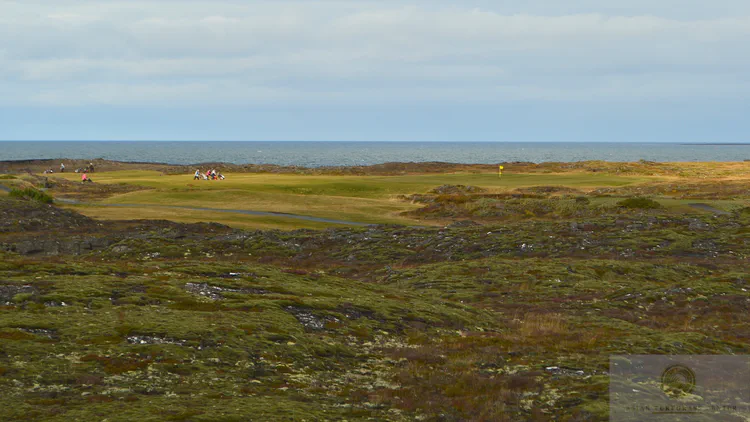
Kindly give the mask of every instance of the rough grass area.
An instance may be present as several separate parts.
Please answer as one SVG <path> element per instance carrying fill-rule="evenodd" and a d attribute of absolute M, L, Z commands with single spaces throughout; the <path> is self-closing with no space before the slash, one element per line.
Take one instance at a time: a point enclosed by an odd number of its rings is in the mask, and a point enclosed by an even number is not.
<path fill-rule="evenodd" d="M 635 263 L 608 260 L 491 258 L 457 263 L 442 263 L 398 269 L 384 283 L 372 284 L 326 275 L 324 271 L 297 270 L 245 263 L 242 259 L 200 260 L 189 258 L 93 262 L 70 258 L 36 261 L 4 253 L 0 267 L 2 308 L 0 321 L 2 420 L 141 419 L 238 420 L 250 415 L 267 420 L 379 419 L 410 420 L 448 415 L 455 420 L 515 420 L 576 415 L 587 420 L 606 420 L 608 355 L 628 353 L 724 354 L 750 352 L 750 320 L 747 312 L 748 282 L 740 267 L 665 262 Z"/>
<path fill-rule="evenodd" d="M 362 401 L 362 397 L 393 385 L 391 367 L 402 359 L 391 357 L 389 351 L 407 348 L 413 324 L 420 323 L 422 333 L 453 333 L 466 326 L 491 327 L 490 314 L 453 303 L 435 303 L 411 292 L 313 273 L 286 271 L 268 266 L 183 260 L 136 263 L 120 262 L 99 263 L 54 261 L 38 263 L 2 255 L 0 295 L 4 305 L 0 311 L 0 342 L 2 346 L 0 414 L 3 420 L 91 420 L 106 416 L 112 420 L 171 420 L 178 417 L 189 420 L 243 419 L 248 417 L 276 420 L 287 418 L 313 420 L 399 416 L 401 411 Z M 25 280 L 24 274 L 34 274 L 33 280 Z"/>
<path fill-rule="evenodd" d="M 0 421 L 138 420 L 149 421 L 343 420 L 410 421 L 604 421 L 608 420 L 609 357 L 622 354 L 743 355 L 750 351 L 750 203 L 741 186 L 750 168 L 748 164 L 588 163 L 508 164 L 502 179 L 477 167 L 425 163 L 417 175 L 409 165 L 384 165 L 363 176 L 364 168 L 306 170 L 266 169 L 267 173 L 229 173 L 226 182 L 194 182 L 175 167 L 138 169 L 97 161 L 96 168 L 119 171 L 94 173 L 94 184 L 80 185 L 72 175 L 45 177 L 25 174 L 2 182 L 16 188 L 45 188 L 55 199 L 76 198 L 91 203 L 60 207 L 26 199 L 0 198 Z M 193 205 L 213 208 L 281 211 L 376 223 L 405 223 L 355 226 L 148 205 Z M 105 203 L 135 205 L 106 208 Z"/>
<path fill-rule="evenodd" d="M 674 216 L 663 210 L 564 221 L 537 219 L 482 226 L 457 224 L 447 228 L 411 228 L 396 226 L 286 231 L 246 231 L 215 224 L 179 224 L 163 221 L 99 222 L 53 206 L 7 199 L 0 202 L 0 359 L 0 420 L 370 420 L 579 420 L 602 421 L 608 418 L 608 360 L 612 354 L 750 354 L 749 214 L 741 209 L 726 216 Z"/>

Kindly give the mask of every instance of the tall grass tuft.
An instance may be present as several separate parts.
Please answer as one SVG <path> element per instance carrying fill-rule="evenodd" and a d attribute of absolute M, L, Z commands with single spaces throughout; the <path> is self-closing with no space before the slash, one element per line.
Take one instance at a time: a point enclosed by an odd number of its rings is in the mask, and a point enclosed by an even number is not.
<path fill-rule="evenodd" d="M 545 335 L 551 335 L 564 333 L 567 329 L 564 317 L 558 313 L 548 313 L 542 314 L 530 313 L 525 315 L 520 325 L 520 331 L 523 336 L 530 337 Z"/>

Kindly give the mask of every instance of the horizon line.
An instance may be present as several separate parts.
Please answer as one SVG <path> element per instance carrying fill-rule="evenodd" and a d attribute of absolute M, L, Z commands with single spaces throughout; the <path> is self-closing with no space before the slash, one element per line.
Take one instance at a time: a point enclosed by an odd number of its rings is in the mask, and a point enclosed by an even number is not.
<path fill-rule="evenodd" d="M 711 141 L 615 141 L 547 141 L 533 140 L 519 141 L 499 140 L 495 141 L 479 140 L 474 141 L 436 140 L 427 141 L 423 140 L 292 140 L 234 140 L 212 139 L 155 139 L 151 140 L 145 139 L 97 139 L 97 140 L 85 139 L 0 139 L 0 142 L 261 142 L 270 143 L 277 142 L 282 143 L 286 142 L 305 143 L 527 143 L 531 144 L 538 143 L 580 143 L 584 144 L 589 143 L 632 144 L 665 144 L 688 145 L 750 145 L 750 142 L 744 141 L 731 142 Z"/>

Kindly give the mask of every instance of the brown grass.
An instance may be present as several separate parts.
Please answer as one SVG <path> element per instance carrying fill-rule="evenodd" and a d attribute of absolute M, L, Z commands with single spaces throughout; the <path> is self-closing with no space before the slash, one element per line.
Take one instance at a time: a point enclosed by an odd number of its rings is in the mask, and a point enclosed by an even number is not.
<path fill-rule="evenodd" d="M 525 337 L 532 337 L 558 335 L 567 332 L 567 324 L 563 315 L 558 313 L 546 313 L 542 314 L 536 313 L 527 313 L 520 319 L 515 319 L 518 323 L 519 333 Z"/>

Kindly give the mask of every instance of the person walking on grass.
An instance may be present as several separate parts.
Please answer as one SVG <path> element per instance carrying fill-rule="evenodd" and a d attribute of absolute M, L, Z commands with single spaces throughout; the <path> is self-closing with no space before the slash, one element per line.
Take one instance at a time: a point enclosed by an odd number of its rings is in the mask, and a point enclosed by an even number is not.
<path fill-rule="evenodd" d="M 61 163 L 60 166 L 60 173 L 64 173 L 65 169 L 65 167 L 64 163 Z"/>
<path fill-rule="evenodd" d="M 199 169 L 198 168 L 195 172 L 194 176 L 194 180 L 200 180 L 201 178 L 201 173 Z"/>

